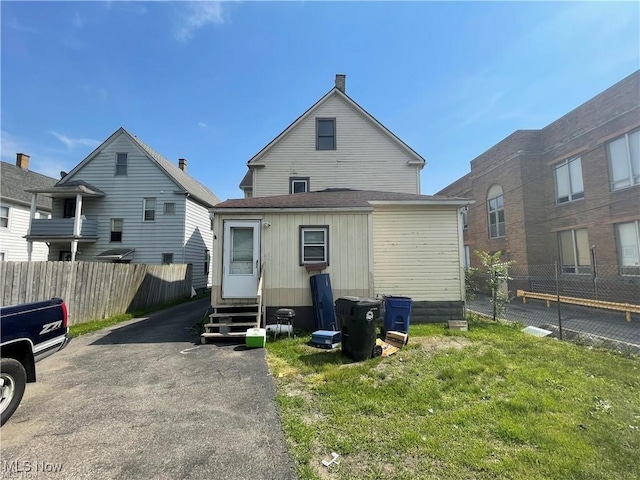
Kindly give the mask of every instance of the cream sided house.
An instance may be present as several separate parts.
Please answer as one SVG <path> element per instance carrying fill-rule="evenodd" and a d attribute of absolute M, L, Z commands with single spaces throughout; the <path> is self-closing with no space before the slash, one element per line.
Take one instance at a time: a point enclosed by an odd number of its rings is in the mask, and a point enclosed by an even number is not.
<path fill-rule="evenodd" d="M 23 237 L 28 234 L 30 217 L 47 218 L 51 215 L 51 198 L 40 197 L 34 206 L 31 202 L 31 194 L 24 190 L 39 188 L 48 188 L 56 184 L 56 179 L 29 170 L 29 156 L 19 152 L 16 157 L 16 165 L 1 161 L 0 172 L 0 261 L 27 261 L 29 257 L 27 240 Z M 36 246 L 32 249 L 31 256 L 33 260 L 44 261 L 48 259 L 49 249 L 45 243 Z"/>
<path fill-rule="evenodd" d="M 210 210 L 219 200 L 209 189 L 186 173 L 186 160 L 182 159 L 175 165 L 121 127 L 52 187 L 30 189 L 32 205 L 36 205 L 40 197 L 52 197 L 52 219 L 32 218 L 27 239 L 31 245 L 43 241 L 50 245 L 49 260 L 124 262 L 154 264 L 185 263 L 193 265 L 193 285 L 197 290 L 211 285 L 211 246 L 213 241 Z"/>
<path fill-rule="evenodd" d="M 425 160 L 344 93 L 345 77 L 338 74 L 335 87 L 248 162 L 249 171 L 241 183 L 246 198 L 228 200 L 215 206 L 213 254 L 215 269 L 212 290 L 213 317 L 238 316 L 253 309 L 262 310 L 269 324 L 276 309 L 286 307 L 296 309 L 296 326 L 314 329 L 310 276 L 321 272 L 330 274 L 334 298 L 349 295 L 371 297 L 381 294 L 410 296 L 413 300 L 412 321 L 439 321 L 461 318 L 464 310 L 464 288 L 461 209 L 470 203 L 466 199 L 420 195 L 420 170 L 425 166 Z"/>

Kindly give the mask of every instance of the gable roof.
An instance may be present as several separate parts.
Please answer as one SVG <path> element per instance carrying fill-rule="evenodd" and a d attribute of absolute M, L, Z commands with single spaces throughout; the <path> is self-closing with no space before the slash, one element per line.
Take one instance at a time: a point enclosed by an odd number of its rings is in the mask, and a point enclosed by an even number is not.
<path fill-rule="evenodd" d="M 247 188 L 251 188 L 253 185 L 253 172 L 249 169 L 243 178 L 239 186 L 242 189 Z"/>
<path fill-rule="evenodd" d="M 312 115 L 316 110 L 330 99 L 337 96 L 359 113 L 383 134 L 389 138 L 408 155 L 413 158 L 417 165 L 422 167 L 426 164 L 426 160 L 394 134 L 369 113 L 346 94 L 336 87 L 335 87 L 322 97 L 306 111 L 248 161 L 247 164 L 250 168 L 254 165 L 259 163 L 260 159 L 267 153 L 277 144 L 290 132 L 303 121 Z M 247 175 L 240 184 L 240 188 L 250 186 L 246 183 Z"/>
<path fill-rule="evenodd" d="M 396 204 L 445 205 L 454 205 L 461 206 L 471 204 L 472 200 L 454 197 L 437 196 L 390 192 L 384 192 L 364 190 L 357 190 L 342 188 L 333 188 L 320 191 L 291 194 L 286 195 L 237 199 L 230 199 L 216 205 L 214 210 L 221 211 L 228 209 L 245 209 L 249 210 L 272 209 L 330 209 L 361 208 L 370 209 L 375 203 Z"/>
<path fill-rule="evenodd" d="M 135 136 L 131 134 L 122 127 L 121 127 L 106 140 L 73 169 L 69 174 L 59 181 L 57 185 L 62 186 L 69 182 L 72 176 L 81 168 L 97 155 L 120 134 L 124 134 L 137 146 L 175 183 L 193 198 L 206 206 L 211 207 L 220 202 L 219 198 L 205 186 L 186 173 L 177 166 L 154 150 Z"/>
<path fill-rule="evenodd" d="M 0 184 L 1 182 L 0 195 L 2 200 L 9 201 L 27 206 L 31 206 L 31 194 L 25 190 L 47 188 L 52 187 L 58 180 L 32 171 L 26 170 L 6 162 L 0 162 Z M 50 211 L 52 207 L 52 199 L 39 194 L 37 198 L 37 208 Z"/>

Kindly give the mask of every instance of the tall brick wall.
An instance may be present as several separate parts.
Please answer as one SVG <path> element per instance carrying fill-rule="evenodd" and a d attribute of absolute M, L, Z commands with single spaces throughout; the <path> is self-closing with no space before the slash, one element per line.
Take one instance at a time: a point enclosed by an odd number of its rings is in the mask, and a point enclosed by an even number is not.
<path fill-rule="evenodd" d="M 588 228 L 589 244 L 597 246 L 598 265 L 617 265 L 617 258 L 614 223 L 640 219 L 640 185 L 612 192 L 610 186 L 606 142 L 640 126 L 640 70 L 617 84 L 540 130 L 518 130 L 471 161 L 471 173 L 440 191 L 439 195 L 466 196 L 477 201 L 468 211 L 468 228 L 465 234 L 465 244 L 470 246 L 470 250 L 503 251 L 508 259 L 515 260 L 520 266 L 551 264 L 558 258 L 557 231 L 573 228 Z M 584 188 L 584 199 L 556 205 L 554 164 L 577 156 L 581 157 Z M 486 196 L 489 188 L 496 183 L 503 187 L 507 236 L 501 239 L 488 239 Z M 472 265 L 478 265 L 472 257 Z"/>

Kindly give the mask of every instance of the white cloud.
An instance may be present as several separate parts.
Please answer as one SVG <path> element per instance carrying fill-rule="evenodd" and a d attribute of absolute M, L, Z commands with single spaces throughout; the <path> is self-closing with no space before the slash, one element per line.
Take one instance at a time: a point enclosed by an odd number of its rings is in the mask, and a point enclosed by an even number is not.
<path fill-rule="evenodd" d="M 184 9 L 180 18 L 180 22 L 175 31 L 175 38 L 180 41 L 186 42 L 193 38 L 196 31 L 207 26 L 223 24 L 225 20 L 224 14 L 221 2 L 214 2 L 184 2 Z"/>
<path fill-rule="evenodd" d="M 1 144 L 2 160 L 15 165 L 16 157 L 16 153 L 24 153 L 30 156 L 29 170 L 35 172 L 54 178 L 60 178 L 60 171 L 69 171 L 74 165 L 68 160 L 62 160 L 56 156 L 44 154 L 41 149 L 34 145 L 28 143 L 7 131 L 0 131 L 1 139 Z"/>
<path fill-rule="evenodd" d="M 207 128 L 207 124 L 203 122 L 198 122 L 198 125 L 203 128 Z"/>
<path fill-rule="evenodd" d="M 22 32 L 29 33 L 37 33 L 37 30 L 35 28 L 21 24 L 16 18 L 11 18 L 6 22 L 6 26 L 11 29 Z"/>
<path fill-rule="evenodd" d="M 70 149 L 73 149 L 79 146 L 86 146 L 94 148 L 98 146 L 102 142 L 95 140 L 91 139 L 79 138 L 77 139 L 71 138 L 63 134 L 58 133 L 54 131 L 49 131 L 49 133 L 54 136 Z"/>
<path fill-rule="evenodd" d="M 76 28 L 82 28 L 85 24 L 86 23 L 85 19 L 80 13 L 76 12 L 73 18 L 73 23 Z"/>

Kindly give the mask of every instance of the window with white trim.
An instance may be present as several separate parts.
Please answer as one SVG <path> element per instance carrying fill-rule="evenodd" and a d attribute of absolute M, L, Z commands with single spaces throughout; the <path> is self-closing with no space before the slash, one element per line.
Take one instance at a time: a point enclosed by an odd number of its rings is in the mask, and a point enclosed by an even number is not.
<path fill-rule="evenodd" d="M 303 193 L 309 191 L 309 177 L 289 177 L 289 194 L 298 193 Z"/>
<path fill-rule="evenodd" d="M 615 231 L 617 243 L 619 268 L 621 275 L 632 275 L 636 276 L 640 275 L 640 222 L 636 220 L 633 222 L 615 224 Z"/>
<path fill-rule="evenodd" d="M 493 185 L 489 190 L 487 197 L 487 202 L 489 237 L 490 239 L 503 237 L 506 236 L 506 229 L 504 205 L 503 194 L 502 188 L 498 185 Z"/>
<path fill-rule="evenodd" d="M 566 160 L 554 166 L 554 171 L 556 190 L 556 204 L 560 204 L 584 198 L 583 178 L 581 164 L 581 157 Z"/>
<path fill-rule="evenodd" d="M 204 271 L 205 275 L 208 275 L 209 274 L 210 266 L 210 258 L 211 260 L 210 250 L 208 249 L 205 250 L 204 261 Z"/>
<path fill-rule="evenodd" d="M 581 274 L 586 274 L 591 273 L 591 257 L 588 236 L 588 232 L 586 228 L 558 232 L 559 249 L 562 268 L 562 273 Z"/>
<path fill-rule="evenodd" d="M 7 206 L 4 205 L 0 207 L 0 228 L 7 229 L 9 228 L 10 208 L 11 207 Z"/>
<path fill-rule="evenodd" d="M 468 209 L 467 207 L 463 207 L 461 211 L 462 219 L 463 229 L 467 229 L 468 227 Z"/>
<path fill-rule="evenodd" d="M 607 151 L 609 163 L 611 190 L 616 190 L 639 184 L 640 184 L 640 129 L 637 129 L 613 140 L 607 144 Z"/>
<path fill-rule="evenodd" d="M 115 176 L 121 176 L 119 175 L 125 176 L 127 175 L 128 157 L 128 153 L 116 153 L 116 157 Z"/>
<path fill-rule="evenodd" d="M 111 218 L 111 227 L 110 242 L 122 242 L 123 224 L 123 218 Z"/>
<path fill-rule="evenodd" d="M 164 214 L 175 214 L 175 203 L 173 202 L 166 202 L 168 203 L 164 203 Z"/>
<path fill-rule="evenodd" d="M 6 252 L 0 252 L 0 262 L 2 261 L 6 261 L 7 257 L 7 256 Z"/>
<path fill-rule="evenodd" d="M 162 256 L 162 264 L 169 264 L 173 263 L 173 253 L 163 253 Z"/>
<path fill-rule="evenodd" d="M 155 221 L 156 198 L 144 198 L 143 212 L 143 221 Z"/>
<path fill-rule="evenodd" d="M 329 226 L 300 226 L 300 265 L 315 264 L 329 264 L 328 247 L 328 241 Z"/>

